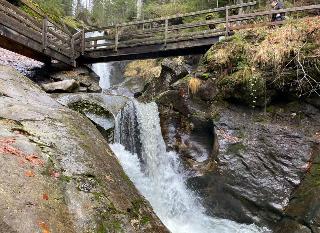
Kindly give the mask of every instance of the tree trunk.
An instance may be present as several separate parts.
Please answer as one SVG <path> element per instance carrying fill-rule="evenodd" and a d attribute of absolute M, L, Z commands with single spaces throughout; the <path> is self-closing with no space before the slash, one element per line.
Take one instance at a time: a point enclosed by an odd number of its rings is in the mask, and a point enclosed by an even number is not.
<path fill-rule="evenodd" d="M 143 0 L 137 0 L 136 4 L 137 6 L 137 20 L 140 20 L 142 18 L 142 14 Z"/>

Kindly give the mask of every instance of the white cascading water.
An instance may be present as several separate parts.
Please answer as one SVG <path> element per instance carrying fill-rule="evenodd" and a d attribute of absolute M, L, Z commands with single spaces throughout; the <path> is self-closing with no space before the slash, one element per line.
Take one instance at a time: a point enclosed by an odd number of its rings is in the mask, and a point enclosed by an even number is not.
<path fill-rule="evenodd" d="M 92 65 L 92 69 L 100 78 L 99 82 L 99 86 L 104 90 L 109 89 L 111 85 L 110 84 L 110 77 L 112 70 L 112 63 L 97 63 Z M 73 15 L 77 14 L 76 13 L 76 10 L 79 9 L 83 8 L 89 10 L 87 11 L 91 11 L 93 7 L 93 0 L 73 0 Z M 100 36 L 104 35 L 104 32 L 100 32 L 96 31 L 97 32 L 86 33 L 86 37 L 91 37 Z M 105 43 L 105 40 L 101 40 L 97 42 L 98 44 Z"/>
<path fill-rule="evenodd" d="M 110 82 L 110 78 L 112 71 L 112 63 L 94 63 L 96 64 L 92 64 L 92 69 L 100 78 L 99 82 L 99 86 L 104 90 L 109 89 L 111 85 Z M 95 32 L 86 33 L 86 37 L 92 37 L 103 36 L 104 34 L 104 32 L 95 31 Z M 104 40 L 98 40 L 97 43 L 98 45 L 107 42 Z"/>
<path fill-rule="evenodd" d="M 96 64 L 92 64 L 92 69 L 100 78 L 99 82 L 99 86 L 104 90 L 109 89 L 111 85 L 110 82 L 110 77 L 112 70 L 112 63 L 94 63 Z"/>
<path fill-rule="evenodd" d="M 214 218 L 207 216 L 204 209 L 195 193 L 187 188 L 186 183 L 187 175 L 180 165 L 179 158 L 175 152 L 166 152 L 166 147 L 161 132 L 159 115 L 157 105 L 154 103 L 143 104 L 133 100 L 117 115 L 115 134 L 115 142 L 111 147 L 126 172 L 138 189 L 146 198 L 151 204 L 155 212 L 172 233 L 257 233 L 268 232 L 267 229 L 261 229 L 253 225 L 249 225 L 239 224 L 229 220 Z"/>

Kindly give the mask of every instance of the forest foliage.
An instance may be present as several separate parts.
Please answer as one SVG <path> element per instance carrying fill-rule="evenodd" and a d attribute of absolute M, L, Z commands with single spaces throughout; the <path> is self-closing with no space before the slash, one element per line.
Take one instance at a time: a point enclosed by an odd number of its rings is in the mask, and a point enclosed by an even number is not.
<path fill-rule="evenodd" d="M 61 21 L 72 27 L 80 27 L 84 25 L 91 26 L 103 26 L 140 19 L 147 19 L 166 16 L 180 13 L 184 13 L 206 9 L 220 7 L 227 5 L 237 4 L 249 1 L 239 0 L 49 0 L 28 0 L 40 8 L 52 18 L 57 21 Z M 292 6 L 293 4 L 297 6 L 302 5 L 319 4 L 320 0 L 304 0 L 300 1 L 296 0 L 285 0 L 284 2 L 286 7 Z M 270 9 L 269 0 L 257 0 L 256 9 Z M 141 11 L 141 15 L 137 13 Z M 73 19 L 77 19 L 78 23 Z"/>

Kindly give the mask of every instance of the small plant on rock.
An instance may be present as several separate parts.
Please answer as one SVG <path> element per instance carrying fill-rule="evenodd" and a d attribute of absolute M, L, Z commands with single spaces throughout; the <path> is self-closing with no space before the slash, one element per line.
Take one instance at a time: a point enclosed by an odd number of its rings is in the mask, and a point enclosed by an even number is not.
<path fill-rule="evenodd" d="M 192 94 L 196 94 L 198 91 L 200 87 L 202 82 L 201 81 L 200 79 L 196 78 L 195 79 L 194 77 L 190 79 L 188 84 L 188 88 L 191 92 Z"/>

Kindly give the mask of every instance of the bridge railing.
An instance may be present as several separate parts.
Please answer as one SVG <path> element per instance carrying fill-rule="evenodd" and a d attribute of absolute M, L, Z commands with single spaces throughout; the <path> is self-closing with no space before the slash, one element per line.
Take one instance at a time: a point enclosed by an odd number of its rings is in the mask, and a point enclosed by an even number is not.
<path fill-rule="evenodd" d="M 256 2 L 249 2 L 241 4 L 228 6 L 183 14 L 179 14 L 172 16 L 132 22 L 113 25 L 97 29 L 86 30 L 85 46 L 85 50 L 107 48 L 113 47 L 116 52 L 118 48 L 129 46 L 134 46 L 138 44 L 149 44 L 161 42 L 165 44 L 179 38 L 182 39 L 187 39 L 195 35 L 199 36 L 205 34 L 209 36 L 213 33 L 221 33 L 225 31 L 225 29 L 215 27 L 214 29 L 209 27 L 218 24 L 225 23 L 226 19 L 226 15 L 230 15 L 237 14 L 240 8 L 244 13 L 256 4 Z M 89 36 L 93 32 L 98 30 L 104 35 L 98 36 Z M 206 20 L 206 16 L 213 16 L 212 20 Z"/>
<path fill-rule="evenodd" d="M 306 11 L 320 9 L 320 4 L 276 10 L 263 11 L 257 12 L 249 12 L 256 2 L 251 2 L 247 3 L 234 5 L 201 11 L 178 15 L 147 20 L 126 23 L 114 25 L 102 28 L 84 31 L 88 36 L 81 38 L 84 40 L 82 44 L 82 51 L 109 50 L 118 51 L 118 49 L 133 47 L 137 47 L 137 53 L 140 46 L 161 44 L 165 50 L 169 43 L 180 42 L 184 42 L 187 46 L 187 42 L 201 38 L 208 38 L 218 36 L 229 35 L 231 31 L 243 28 L 264 25 L 269 25 L 282 24 L 284 21 L 271 22 L 271 16 L 274 14 L 284 13 L 288 14 L 293 12 Z M 215 14 L 213 18 L 209 20 L 204 19 L 207 14 Z M 100 31 L 101 36 L 92 36 L 94 31 Z"/>
<path fill-rule="evenodd" d="M 73 63 L 74 51 L 73 35 L 68 31 L 46 16 L 40 11 L 25 0 L 21 0 L 28 12 L 32 12 L 32 16 L 19 8 L 4 0 L 0 0 L 0 17 L 1 19 L 0 24 L 11 30 L 17 34 L 17 38 L 22 36 L 21 41 L 32 44 L 34 48 L 41 46 L 38 50 L 39 50 L 45 54 L 51 56 L 53 51 L 57 54 L 53 58 L 69 64 Z"/>

